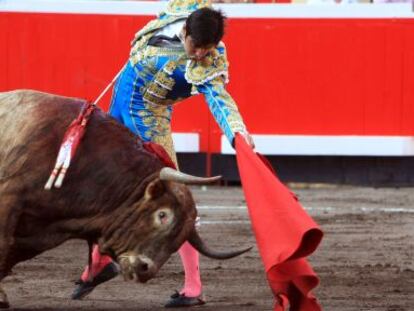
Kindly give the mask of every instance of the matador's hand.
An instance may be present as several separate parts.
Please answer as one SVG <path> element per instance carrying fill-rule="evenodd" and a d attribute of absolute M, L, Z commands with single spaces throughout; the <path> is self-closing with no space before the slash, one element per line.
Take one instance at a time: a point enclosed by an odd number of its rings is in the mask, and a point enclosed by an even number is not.
<path fill-rule="evenodd" d="M 253 150 L 255 147 L 254 141 L 251 135 L 246 131 L 241 131 L 236 133 L 242 134 L 240 135 L 243 136 L 246 141 L 252 148 Z"/>

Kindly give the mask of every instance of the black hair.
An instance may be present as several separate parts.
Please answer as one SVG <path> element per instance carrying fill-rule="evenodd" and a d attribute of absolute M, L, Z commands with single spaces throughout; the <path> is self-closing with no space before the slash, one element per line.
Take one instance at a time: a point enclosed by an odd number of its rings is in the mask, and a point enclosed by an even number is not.
<path fill-rule="evenodd" d="M 217 45 L 221 40 L 224 35 L 224 29 L 225 17 L 222 12 L 209 8 L 205 7 L 197 10 L 191 13 L 189 17 L 187 18 L 185 28 L 186 32 L 186 36 L 190 35 L 193 41 L 195 48 L 204 47 L 212 44 Z"/>

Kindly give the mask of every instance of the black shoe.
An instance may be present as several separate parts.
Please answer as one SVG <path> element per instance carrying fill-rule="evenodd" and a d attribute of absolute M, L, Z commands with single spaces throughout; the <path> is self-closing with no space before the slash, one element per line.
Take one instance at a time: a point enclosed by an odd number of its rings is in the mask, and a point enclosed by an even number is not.
<path fill-rule="evenodd" d="M 94 288 L 100 284 L 110 280 L 115 277 L 119 274 L 119 270 L 116 264 L 112 263 L 108 263 L 102 270 L 91 282 L 87 281 L 87 282 L 80 280 L 76 281 L 75 283 L 77 286 L 70 297 L 74 300 L 79 300 L 85 297 L 92 292 Z"/>
<path fill-rule="evenodd" d="M 175 292 L 170 298 L 170 300 L 166 303 L 164 307 L 167 308 L 173 308 L 188 307 L 204 305 L 206 303 L 201 293 L 198 297 L 188 297 L 184 295 L 186 294 L 180 294 L 179 292 Z"/>

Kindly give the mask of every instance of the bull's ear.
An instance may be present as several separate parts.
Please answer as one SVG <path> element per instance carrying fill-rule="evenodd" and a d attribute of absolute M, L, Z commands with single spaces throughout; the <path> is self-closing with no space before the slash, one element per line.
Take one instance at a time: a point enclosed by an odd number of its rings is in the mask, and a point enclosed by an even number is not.
<path fill-rule="evenodd" d="M 146 200 L 155 199 L 159 197 L 164 194 L 165 190 L 165 187 L 164 182 L 157 178 L 148 184 L 145 191 L 145 198 Z"/>

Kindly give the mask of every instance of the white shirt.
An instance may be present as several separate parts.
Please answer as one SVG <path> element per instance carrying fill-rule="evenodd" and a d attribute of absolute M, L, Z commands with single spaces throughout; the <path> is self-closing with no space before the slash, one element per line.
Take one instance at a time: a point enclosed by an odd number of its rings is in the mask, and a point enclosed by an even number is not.
<path fill-rule="evenodd" d="M 156 32 L 155 33 L 154 35 L 162 35 L 172 38 L 176 35 L 177 36 L 180 38 L 180 34 L 182 30 L 185 23 L 185 21 L 184 20 L 181 20 L 177 21 L 164 27 Z"/>

